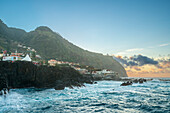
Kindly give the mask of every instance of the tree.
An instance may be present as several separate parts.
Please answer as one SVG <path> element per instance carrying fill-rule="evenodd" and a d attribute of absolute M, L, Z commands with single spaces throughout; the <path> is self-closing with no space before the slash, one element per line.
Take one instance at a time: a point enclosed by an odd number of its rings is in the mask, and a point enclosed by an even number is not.
<path fill-rule="evenodd" d="M 32 53 L 32 59 L 36 60 L 34 59 L 36 59 L 36 54 L 34 50 Z"/>
<path fill-rule="evenodd" d="M 45 65 L 49 65 L 48 60 L 45 60 Z"/>
<path fill-rule="evenodd" d="M 0 57 L 0 61 L 2 61 L 3 57 Z"/>

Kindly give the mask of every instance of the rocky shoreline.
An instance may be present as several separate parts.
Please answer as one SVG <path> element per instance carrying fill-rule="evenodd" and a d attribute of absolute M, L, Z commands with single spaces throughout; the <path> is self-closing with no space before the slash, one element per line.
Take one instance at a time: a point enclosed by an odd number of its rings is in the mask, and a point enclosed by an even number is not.
<path fill-rule="evenodd" d="M 9 89 L 20 88 L 28 88 L 32 87 L 37 88 L 53 88 L 56 90 L 62 90 L 66 87 L 72 88 L 76 86 L 76 87 L 80 87 L 84 86 L 84 83 L 92 84 L 94 84 L 98 83 L 94 81 L 111 80 L 116 81 L 120 81 L 124 82 L 120 85 L 123 86 L 131 85 L 134 83 L 143 83 L 151 80 L 153 79 L 146 79 L 142 78 L 138 79 L 130 78 L 121 78 L 117 75 L 99 75 L 95 76 L 90 74 L 88 75 L 83 75 L 74 69 L 70 67 L 48 66 L 39 66 L 32 64 L 34 63 L 28 62 L 19 61 L 12 63 L 10 62 L 0 61 L 0 93 L 1 95 L 3 90 L 5 94 Z"/>
<path fill-rule="evenodd" d="M 82 75 L 77 71 L 70 67 L 63 67 L 43 66 L 37 66 L 30 62 L 28 62 L 18 61 L 13 63 L 9 62 L 0 61 L 0 91 L 3 90 L 5 91 L 8 90 L 12 88 L 27 88 L 31 87 L 40 88 L 53 88 L 57 90 L 61 90 L 67 87 L 73 88 L 75 86 L 79 87 L 84 86 L 84 83 L 93 83 L 93 81 L 91 77 L 85 77 Z"/>

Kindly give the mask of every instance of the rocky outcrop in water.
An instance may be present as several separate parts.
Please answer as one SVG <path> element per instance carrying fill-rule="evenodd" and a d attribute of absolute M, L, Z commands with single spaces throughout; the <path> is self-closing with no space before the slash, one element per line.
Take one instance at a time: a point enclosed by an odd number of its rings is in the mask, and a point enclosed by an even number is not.
<path fill-rule="evenodd" d="M 8 62 L 0 61 L 0 91 L 4 89 L 5 88 L 25 88 L 29 87 L 42 88 L 55 88 L 56 90 L 63 89 L 66 87 L 71 87 L 75 86 L 79 87 L 83 86 L 83 83 L 93 83 L 93 81 L 88 77 L 86 77 L 86 78 L 77 71 L 70 67 L 59 67 L 37 66 L 33 64 L 30 62 L 23 62 L 19 61 L 12 63 Z"/>
<path fill-rule="evenodd" d="M 148 81 L 152 81 L 154 79 L 149 79 L 141 78 L 139 79 L 130 78 L 126 79 L 122 79 L 122 81 L 126 81 L 119 86 L 125 86 L 132 85 L 134 83 L 140 83 L 141 84 Z"/>

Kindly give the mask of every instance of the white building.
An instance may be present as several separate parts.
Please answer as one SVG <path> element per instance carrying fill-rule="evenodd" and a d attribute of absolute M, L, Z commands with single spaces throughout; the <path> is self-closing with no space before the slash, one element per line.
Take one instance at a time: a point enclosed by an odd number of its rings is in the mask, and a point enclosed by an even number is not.
<path fill-rule="evenodd" d="M 32 61 L 28 54 L 22 59 L 20 60 L 23 61 L 30 61 L 31 62 Z"/>
<path fill-rule="evenodd" d="M 52 59 L 48 61 L 49 65 L 51 66 L 55 66 L 57 63 L 57 61 L 53 59 Z"/>
<path fill-rule="evenodd" d="M 115 72 L 111 70 L 105 69 L 104 69 L 100 71 L 93 71 L 92 74 L 102 74 L 106 75 L 110 74 L 114 74 Z"/>
<path fill-rule="evenodd" d="M 114 72 L 114 71 L 106 69 L 103 69 L 102 72 L 104 74 L 113 74 Z"/>
<path fill-rule="evenodd" d="M 24 57 L 24 58 L 16 55 L 6 56 L 3 57 L 2 61 L 18 61 L 16 60 L 25 61 L 32 61 L 28 54 Z"/>
<path fill-rule="evenodd" d="M 23 58 L 19 56 L 4 56 L 2 60 L 3 61 L 14 61 L 21 60 Z"/>
<path fill-rule="evenodd" d="M 3 57 L 3 54 L 0 53 L 0 57 Z"/>

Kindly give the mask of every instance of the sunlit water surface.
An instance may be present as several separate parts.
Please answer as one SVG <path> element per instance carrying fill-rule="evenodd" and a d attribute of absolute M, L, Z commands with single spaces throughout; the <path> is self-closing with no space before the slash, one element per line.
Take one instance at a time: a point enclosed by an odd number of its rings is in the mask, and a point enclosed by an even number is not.
<path fill-rule="evenodd" d="M 156 113 L 154 112 L 161 113 L 170 113 L 170 81 L 160 81 L 156 79 L 143 84 L 134 84 L 131 86 L 119 86 L 123 82 L 111 81 L 101 81 L 96 84 L 84 84 L 87 86 L 85 87 L 71 89 L 67 88 L 64 90 L 59 90 L 59 91 L 52 89 L 47 89 L 41 90 L 32 88 L 26 89 L 14 89 L 10 91 L 10 93 L 5 96 L 0 96 L 0 113 L 23 113 L 21 112 L 49 113 L 61 112 L 63 113 L 78 112 L 76 113 L 85 112 L 110 112 L 115 113 L 113 112 L 124 113 L 128 112 L 131 113 L 137 113 L 141 112 L 142 113 L 150 112 Z"/>

